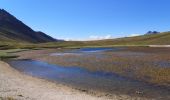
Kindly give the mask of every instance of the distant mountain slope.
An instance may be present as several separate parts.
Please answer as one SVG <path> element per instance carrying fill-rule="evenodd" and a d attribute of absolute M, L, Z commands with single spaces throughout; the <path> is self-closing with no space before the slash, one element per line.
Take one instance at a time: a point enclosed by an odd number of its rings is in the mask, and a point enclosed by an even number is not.
<path fill-rule="evenodd" d="M 49 36 L 42 32 L 37 32 L 33 30 L 22 22 L 6 11 L 2 9 L 0 9 L 0 41 L 19 41 L 35 43 L 48 42 L 52 42 L 57 40 Z"/>
<path fill-rule="evenodd" d="M 85 43 L 92 45 L 100 46 L 115 45 L 170 45 L 170 32 L 163 32 L 163 33 L 146 35 L 139 36 L 133 37 L 129 37 L 114 39 L 102 40 L 86 42 Z"/>
<path fill-rule="evenodd" d="M 164 33 L 154 34 L 150 34 L 144 35 L 133 37 L 129 37 L 113 39 L 102 40 L 90 41 L 70 41 L 56 42 L 52 42 L 39 44 L 39 46 L 41 46 L 47 48 L 51 47 L 51 48 L 55 47 L 59 47 L 74 48 L 91 47 L 104 47 L 121 46 L 144 46 L 153 45 L 157 45 L 159 46 L 157 47 L 162 47 L 158 45 L 169 45 L 170 45 L 170 32 L 162 32 Z"/>

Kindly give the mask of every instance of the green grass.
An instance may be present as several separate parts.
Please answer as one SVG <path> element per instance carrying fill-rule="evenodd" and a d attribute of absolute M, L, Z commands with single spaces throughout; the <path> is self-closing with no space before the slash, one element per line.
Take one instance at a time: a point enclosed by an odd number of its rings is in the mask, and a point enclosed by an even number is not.
<path fill-rule="evenodd" d="M 15 58 L 19 56 L 15 55 L 4 53 L 0 53 L 0 60 L 8 59 L 11 58 Z"/>
<path fill-rule="evenodd" d="M 10 49 L 6 50 L 0 50 L 0 60 L 11 58 L 15 58 L 19 56 L 13 54 L 11 53 L 19 52 L 27 50 L 28 49 Z"/>
<path fill-rule="evenodd" d="M 140 46 L 157 45 L 170 45 L 170 32 L 165 32 L 163 33 L 151 35 L 146 35 L 133 37 L 129 37 L 114 39 L 103 40 L 93 41 L 72 41 L 58 42 L 42 43 L 37 46 L 39 46 L 45 48 L 74 48 L 91 47 L 116 47 L 120 46 L 118 47 L 125 46 Z"/>
<path fill-rule="evenodd" d="M 17 100 L 12 97 L 0 97 L 0 100 Z"/>

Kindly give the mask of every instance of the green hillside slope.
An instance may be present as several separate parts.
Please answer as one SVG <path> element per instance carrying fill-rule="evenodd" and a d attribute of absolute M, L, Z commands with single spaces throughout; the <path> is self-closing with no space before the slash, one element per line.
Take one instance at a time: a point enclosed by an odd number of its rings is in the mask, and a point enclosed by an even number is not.
<path fill-rule="evenodd" d="M 86 42 L 94 45 L 170 45 L 170 32 L 164 32 L 162 33 L 157 34 L 145 35 L 133 37 L 129 37 L 114 39 L 102 40 L 96 41 L 94 41 Z"/>

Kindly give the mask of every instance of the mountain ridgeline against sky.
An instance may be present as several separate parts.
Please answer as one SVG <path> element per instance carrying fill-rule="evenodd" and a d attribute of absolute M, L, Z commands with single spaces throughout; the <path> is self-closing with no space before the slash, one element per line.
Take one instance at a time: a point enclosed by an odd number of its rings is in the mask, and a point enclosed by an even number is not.
<path fill-rule="evenodd" d="M 0 9 L 0 41 L 11 41 L 22 42 L 20 41 L 25 42 L 36 43 L 49 42 L 53 42 L 57 40 L 49 36 L 42 32 L 37 32 L 32 29 L 19 20 L 15 17 L 6 11 L 2 9 Z"/>

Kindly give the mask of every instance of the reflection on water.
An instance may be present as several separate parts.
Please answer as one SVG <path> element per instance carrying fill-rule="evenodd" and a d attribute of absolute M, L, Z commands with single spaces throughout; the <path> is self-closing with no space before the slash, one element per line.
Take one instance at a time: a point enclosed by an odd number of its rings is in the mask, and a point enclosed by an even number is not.
<path fill-rule="evenodd" d="M 59 56 L 72 55 L 79 55 L 88 54 L 101 52 L 108 51 L 117 51 L 121 49 L 122 48 L 112 48 L 106 47 L 108 48 L 82 48 L 69 51 L 62 53 L 64 52 L 60 53 L 52 53 L 51 56 Z"/>
<path fill-rule="evenodd" d="M 111 48 L 107 47 L 109 48 L 82 48 L 74 51 L 77 52 L 82 52 L 86 53 L 95 52 L 99 52 L 110 51 L 114 50 L 115 51 L 121 49 L 119 48 Z"/>
<path fill-rule="evenodd" d="M 54 56 L 62 56 L 75 55 L 83 55 L 80 53 L 53 53 L 49 55 Z"/>
<path fill-rule="evenodd" d="M 26 74 L 37 77 L 49 80 L 55 82 L 60 82 L 68 85 L 86 90 L 99 91 L 112 94 L 118 93 L 122 94 L 126 94 L 134 96 L 142 96 L 146 97 L 159 98 L 165 100 L 170 98 L 169 96 L 170 94 L 169 90 L 158 87 L 152 86 L 145 83 L 134 80 L 119 76 L 119 75 L 113 73 L 101 72 L 103 71 L 92 72 L 88 70 L 82 68 L 76 67 L 66 67 L 50 64 L 44 62 L 31 60 L 14 60 L 8 62 L 11 66 L 20 71 Z"/>
<path fill-rule="evenodd" d="M 152 62 L 153 64 L 154 65 L 158 67 L 165 68 L 170 68 L 170 62 L 164 61 L 155 61 L 157 62 Z"/>

